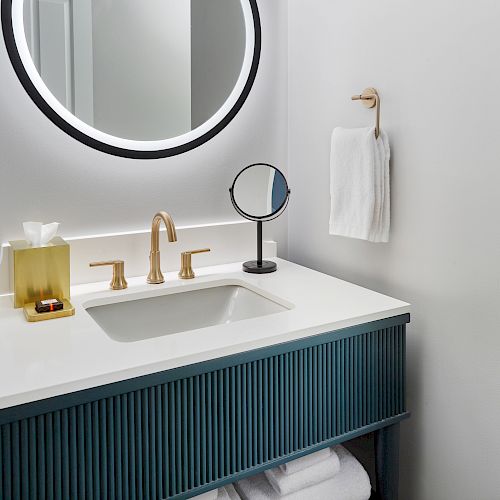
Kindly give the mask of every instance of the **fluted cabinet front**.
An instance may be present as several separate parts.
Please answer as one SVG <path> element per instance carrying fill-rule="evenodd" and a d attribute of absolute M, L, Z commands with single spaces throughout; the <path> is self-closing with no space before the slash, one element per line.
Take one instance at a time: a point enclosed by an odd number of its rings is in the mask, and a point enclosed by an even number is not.
<path fill-rule="evenodd" d="M 123 391 L 123 382 L 118 385 L 119 394 L 4 423 L 0 427 L 0 496 L 3 500 L 102 499 L 146 499 L 185 498 L 237 478 L 247 472 L 259 470 L 310 449 L 314 449 L 382 421 L 405 414 L 405 317 L 401 316 L 400 324 L 365 332 L 347 329 L 337 336 L 334 332 L 249 353 L 247 362 L 243 354 L 193 366 L 192 373 L 177 369 L 165 372 L 165 382 L 135 390 Z"/>

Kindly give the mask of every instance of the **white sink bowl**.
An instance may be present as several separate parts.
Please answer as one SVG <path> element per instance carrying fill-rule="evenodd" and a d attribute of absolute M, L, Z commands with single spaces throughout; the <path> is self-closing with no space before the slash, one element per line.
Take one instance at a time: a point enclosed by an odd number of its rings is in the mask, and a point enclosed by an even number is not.
<path fill-rule="evenodd" d="M 109 337 L 120 342 L 131 342 L 203 328 L 282 312 L 292 308 L 239 284 L 207 285 L 203 288 L 175 291 L 164 289 L 163 294 L 144 298 L 140 298 L 128 295 L 121 296 L 119 301 L 111 303 L 84 305 L 85 309 Z"/>

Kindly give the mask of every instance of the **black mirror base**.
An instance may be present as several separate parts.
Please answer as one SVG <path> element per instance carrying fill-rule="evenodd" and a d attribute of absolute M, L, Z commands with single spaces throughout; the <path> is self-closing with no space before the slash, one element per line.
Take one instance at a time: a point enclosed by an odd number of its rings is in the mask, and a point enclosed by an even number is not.
<path fill-rule="evenodd" d="M 272 261 L 268 261 L 264 260 L 259 264 L 257 260 L 248 261 L 243 263 L 242 268 L 243 266 L 243 271 L 250 273 L 258 274 L 262 274 L 274 272 L 277 270 L 277 264 Z"/>

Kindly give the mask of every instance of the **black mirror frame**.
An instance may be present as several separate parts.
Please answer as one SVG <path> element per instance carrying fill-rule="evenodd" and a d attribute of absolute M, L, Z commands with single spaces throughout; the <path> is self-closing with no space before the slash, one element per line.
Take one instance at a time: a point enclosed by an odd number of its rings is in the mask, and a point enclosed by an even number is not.
<path fill-rule="evenodd" d="M 249 165 L 241 170 L 236 176 L 230 188 L 229 189 L 231 201 L 235 209 L 242 217 L 255 222 L 265 222 L 270 221 L 278 217 L 283 213 L 287 206 L 289 201 L 291 191 L 290 191 L 287 180 L 283 173 L 276 167 L 270 164 L 260 162 Z M 255 216 L 247 213 L 239 207 L 234 197 L 234 190 L 236 182 L 240 175 L 248 169 L 259 165 L 263 165 L 274 169 L 281 175 L 284 180 L 286 187 L 286 195 L 285 199 L 278 209 L 267 215 L 263 216 Z"/>
<path fill-rule="evenodd" d="M 160 150 L 148 151 L 133 150 L 116 147 L 97 140 L 85 134 L 68 123 L 49 106 L 33 84 L 24 67 L 17 49 L 12 23 L 12 0 L 1 0 L 1 20 L 4 39 L 8 54 L 18 78 L 28 94 L 41 111 L 56 125 L 65 132 L 82 143 L 97 150 L 120 157 L 135 159 L 156 159 L 174 156 L 184 153 L 198 147 L 214 137 L 230 123 L 242 107 L 248 96 L 255 80 L 259 64 L 261 51 L 261 28 L 260 17 L 256 0 L 248 0 L 252 10 L 255 40 L 254 49 L 250 72 L 242 92 L 234 105 L 221 121 L 210 130 L 201 136 L 187 143 L 174 147 Z"/>

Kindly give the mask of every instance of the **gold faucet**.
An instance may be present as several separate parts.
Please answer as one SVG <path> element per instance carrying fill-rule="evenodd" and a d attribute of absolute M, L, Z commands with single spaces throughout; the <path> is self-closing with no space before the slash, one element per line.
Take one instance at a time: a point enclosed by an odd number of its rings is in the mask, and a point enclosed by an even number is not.
<path fill-rule="evenodd" d="M 161 271 L 160 263 L 159 236 L 160 225 L 163 220 L 166 227 L 168 239 L 169 242 L 176 242 L 177 238 L 175 225 L 170 215 L 164 211 L 160 211 L 154 216 L 152 221 L 151 238 L 150 265 L 150 271 L 146 281 L 151 284 L 159 284 L 165 282 L 164 277 Z"/>

